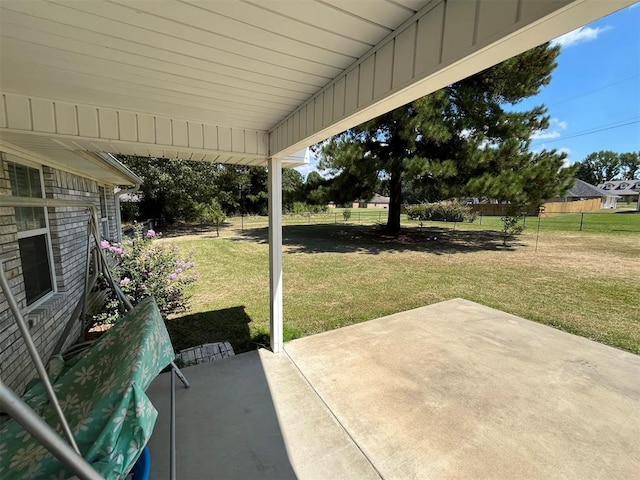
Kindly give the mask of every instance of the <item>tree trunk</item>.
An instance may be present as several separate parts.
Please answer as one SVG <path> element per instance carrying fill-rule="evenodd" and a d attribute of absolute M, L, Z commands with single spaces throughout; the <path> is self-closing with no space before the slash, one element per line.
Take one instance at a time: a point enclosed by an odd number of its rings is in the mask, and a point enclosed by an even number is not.
<path fill-rule="evenodd" d="M 401 172 L 392 170 L 390 180 L 390 198 L 388 218 L 386 230 L 391 233 L 396 233 L 400 232 L 401 202 Z"/>

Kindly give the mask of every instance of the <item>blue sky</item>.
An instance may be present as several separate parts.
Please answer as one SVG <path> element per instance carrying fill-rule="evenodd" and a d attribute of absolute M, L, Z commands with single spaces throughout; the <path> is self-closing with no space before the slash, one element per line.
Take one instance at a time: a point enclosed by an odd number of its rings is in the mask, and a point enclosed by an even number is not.
<path fill-rule="evenodd" d="M 624 152 L 640 150 L 640 2 L 556 39 L 563 46 L 551 83 L 537 96 L 521 102 L 515 109 L 527 109 L 540 104 L 545 104 L 551 117 L 550 129 L 538 133 L 532 141 L 532 150 L 553 149 L 568 152 L 567 164 L 583 160 L 589 153 L 601 150 Z M 297 168 L 305 176 L 316 167 L 316 161 L 312 156 L 310 164 Z"/>

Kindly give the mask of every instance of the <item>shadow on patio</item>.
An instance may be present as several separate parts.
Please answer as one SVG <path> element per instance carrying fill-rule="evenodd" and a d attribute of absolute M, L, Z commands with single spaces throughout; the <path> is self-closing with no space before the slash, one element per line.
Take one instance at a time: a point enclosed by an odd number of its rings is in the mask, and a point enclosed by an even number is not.
<path fill-rule="evenodd" d="M 459 298 L 289 342 L 281 354 L 260 350 L 183 370 L 193 385 L 191 389 L 178 388 L 177 413 L 178 479 L 314 478 L 366 479 L 371 478 L 634 478 L 640 468 L 640 448 L 638 444 L 640 393 L 640 357 Z M 166 478 L 168 438 L 169 375 L 163 373 L 147 391 L 160 413 L 150 445 L 153 459 L 152 478 Z"/>
<path fill-rule="evenodd" d="M 166 322 L 166 326 L 176 351 L 210 342 L 217 342 L 223 339 L 231 341 L 234 351 L 238 353 L 253 350 L 266 341 L 261 337 L 252 337 L 250 331 L 249 324 L 253 319 L 246 313 L 245 306 L 236 306 L 228 308 L 195 313 L 173 318 Z"/>
<path fill-rule="evenodd" d="M 503 246 L 503 232 L 485 230 L 475 231 L 436 227 L 426 227 L 422 229 L 416 227 L 406 228 L 398 235 L 388 234 L 373 226 L 347 225 L 329 225 L 306 225 L 283 226 L 283 243 L 288 253 L 363 253 L 375 255 L 392 251 L 399 252 L 416 251 L 432 253 L 438 255 L 469 253 L 480 251 L 498 251 L 513 250 L 514 246 L 521 246 L 513 236 L 507 237 L 507 247 Z M 268 227 L 246 229 L 235 239 L 246 239 L 267 244 L 268 238 Z"/>

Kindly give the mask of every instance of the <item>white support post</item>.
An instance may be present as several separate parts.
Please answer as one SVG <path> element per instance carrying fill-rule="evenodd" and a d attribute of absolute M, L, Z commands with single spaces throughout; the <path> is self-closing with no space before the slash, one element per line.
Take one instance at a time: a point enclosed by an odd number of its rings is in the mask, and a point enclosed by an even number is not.
<path fill-rule="evenodd" d="M 282 160 L 278 158 L 270 158 L 268 162 L 269 202 L 269 262 L 270 290 L 270 347 L 275 354 L 283 350 L 283 291 L 282 268 Z"/>

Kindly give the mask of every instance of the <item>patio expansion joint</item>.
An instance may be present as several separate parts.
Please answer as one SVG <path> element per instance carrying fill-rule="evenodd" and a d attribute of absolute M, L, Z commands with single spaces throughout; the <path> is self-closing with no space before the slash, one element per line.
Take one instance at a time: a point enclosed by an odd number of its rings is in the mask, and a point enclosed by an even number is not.
<path fill-rule="evenodd" d="M 384 480 L 384 477 L 367 454 L 365 452 L 356 440 L 347 429 L 310 381 L 296 362 L 289 354 L 286 350 L 286 346 L 282 350 L 292 364 L 296 369 L 317 398 L 325 407 L 328 412 L 340 427 L 342 430 L 356 447 L 367 461 L 371 467 L 376 473 L 380 479 Z"/>

